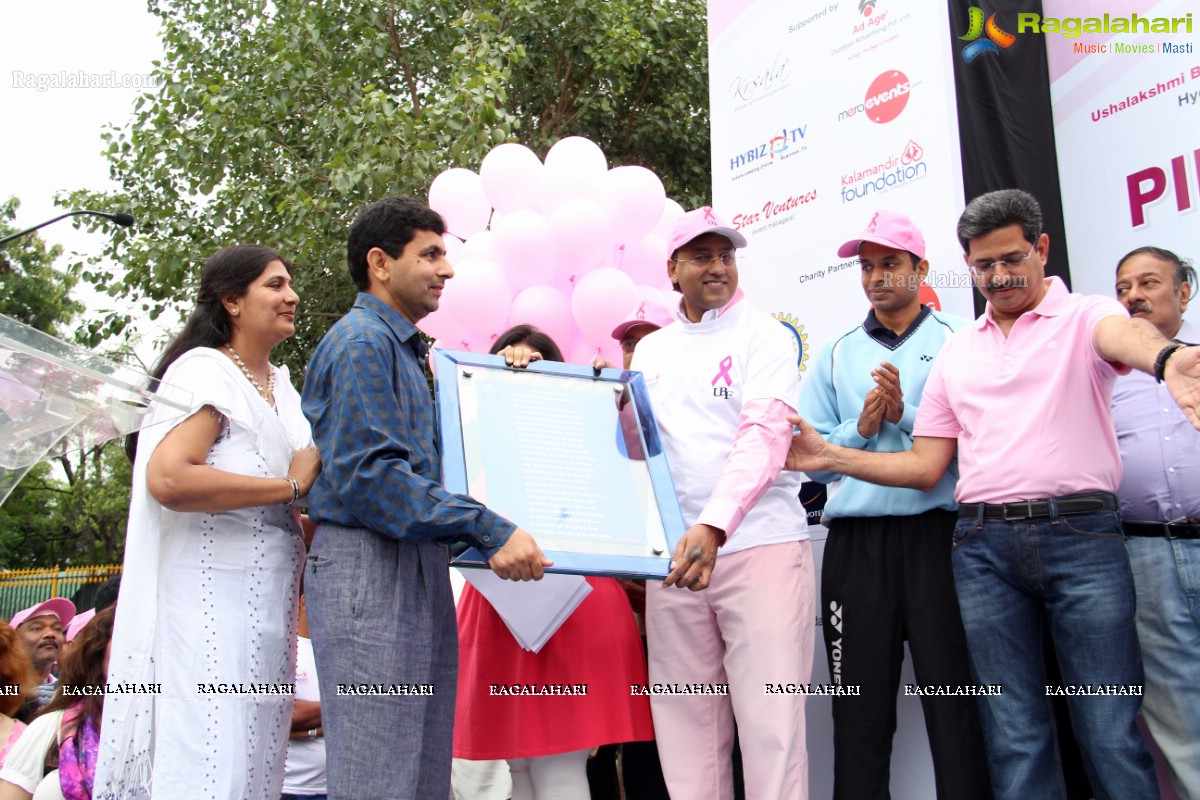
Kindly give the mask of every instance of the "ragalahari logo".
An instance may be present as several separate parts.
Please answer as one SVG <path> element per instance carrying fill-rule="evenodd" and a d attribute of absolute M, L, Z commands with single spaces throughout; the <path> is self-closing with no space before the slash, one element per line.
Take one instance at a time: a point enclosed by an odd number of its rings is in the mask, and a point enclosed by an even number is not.
<path fill-rule="evenodd" d="M 1015 42 L 1016 37 L 1000 28 L 995 21 L 995 13 L 988 16 L 985 24 L 983 10 L 977 7 L 969 7 L 969 25 L 967 33 L 959 38 L 967 43 L 962 52 L 962 57 L 965 63 L 970 63 L 979 56 L 985 53 L 999 54 L 1000 49 L 1007 49 Z M 987 39 L 979 38 L 986 33 Z"/>

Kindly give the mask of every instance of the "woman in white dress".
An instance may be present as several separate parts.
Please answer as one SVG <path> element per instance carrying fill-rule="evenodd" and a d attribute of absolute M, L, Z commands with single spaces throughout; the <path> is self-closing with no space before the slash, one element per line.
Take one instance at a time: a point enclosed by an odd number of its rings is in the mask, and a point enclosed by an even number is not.
<path fill-rule="evenodd" d="M 205 264 L 195 311 L 153 370 L 161 392 L 190 410 L 186 414 L 157 402 L 138 440 L 122 583 L 109 668 L 109 684 L 128 684 L 134 691 L 107 694 L 96 783 L 96 798 L 279 798 L 293 701 L 298 580 L 305 553 L 295 500 L 306 495 L 321 466 L 287 369 L 269 364 L 271 349 L 294 333 L 298 297 L 292 288 L 290 265 L 270 248 L 241 244 L 218 251 Z"/>

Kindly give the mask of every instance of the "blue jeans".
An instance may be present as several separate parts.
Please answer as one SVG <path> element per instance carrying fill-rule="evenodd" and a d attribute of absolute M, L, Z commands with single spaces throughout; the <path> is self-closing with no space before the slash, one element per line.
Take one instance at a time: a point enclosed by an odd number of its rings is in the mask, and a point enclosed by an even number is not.
<path fill-rule="evenodd" d="M 1136 624 L 1144 662 L 1146 685 L 1141 713 L 1155 741 L 1164 754 L 1171 773 L 1172 783 L 1180 800 L 1200 799 L 1200 759 L 1197 755 L 1200 739 L 1200 540 L 1131 537 L 1126 540 L 1137 598 Z"/>
<path fill-rule="evenodd" d="M 980 698 L 980 712 L 995 800 L 1066 799 L 1043 663 L 1042 623 L 1048 619 L 1065 684 L 1132 687 L 1139 694 L 1067 697 L 1072 721 L 1097 800 L 1151 800 L 1159 797 L 1152 761 L 1135 726 L 1143 675 L 1134 623 L 1134 592 L 1119 519 L 1112 511 L 1012 521 L 970 518 L 957 521 L 952 563 L 975 682 L 1002 685 L 1002 694 Z"/>

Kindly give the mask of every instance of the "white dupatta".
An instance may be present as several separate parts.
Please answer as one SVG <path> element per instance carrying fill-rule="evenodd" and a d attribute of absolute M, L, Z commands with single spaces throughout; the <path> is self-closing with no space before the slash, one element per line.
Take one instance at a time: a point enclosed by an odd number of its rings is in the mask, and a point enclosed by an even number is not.
<path fill-rule="evenodd" d="M 146 490 L 146 465 L 158 445 L 177 424 L 205 406 L 211 406 L 239 426 L 253 432 L 258 449 L 273 475 L 285 478 L 295 452 L 312 444 L 311 429 L 302 414 L 299 395 L 291 385 L 286 367 L 276 367 L 275 397 L 278 413 L 262 399 L 231 360 L 216 349 L 198 348 L 186 352 L 165 372 L 163 394 L 191 408 L 190 414 L 181 417 L 172 407 L 157 405 L 140 433 L 135 464 L 122 579 L 116 615 L 108 675 L 109 684 L 155 684 L 161 540 L 164 508 Z M 120 800 L 151 797 L 155 694 L 149 693 L 106 694 L 93 797 L 97 800 Z"/>

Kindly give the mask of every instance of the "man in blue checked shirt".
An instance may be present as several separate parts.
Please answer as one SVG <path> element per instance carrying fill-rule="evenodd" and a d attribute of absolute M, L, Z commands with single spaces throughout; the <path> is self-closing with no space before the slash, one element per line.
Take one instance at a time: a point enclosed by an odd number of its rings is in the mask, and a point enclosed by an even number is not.
<path fill-rule="evenodd" d="M 327 743 L 328 793 L 331 800 L 399 800 L 449 797 L 452 740 L 457 674 L 457 628 L 448 572 L 447 543 L 466 542 L 488 555 L 491 568 L 501 577 L 516 580 L 540 579 L 549 563 L 531 536 L 470 498 L 448 492 L 440 483 L 440 462 L 433 405 L 424 370 L 427 348 L 414 325 L 438 307 L 443 285 L 455 274 L 445 255 L 443 218 L 426 206 L 407 198 L 389 197 L 360 208 L 351 226 L 348 241 L 349 271 L 360 292 L 352 309 L 327 332 L 308 366 L 302 402 L 325 466 L 308 496 L 310 517 L 318 526 L 306 567 L 305 584 Z M 433 695 L 383 696 L 339 696 L 337 684 L 434 684 Z M 528 363 L 528 350 L 513 355 L 517 367 Z"/>

